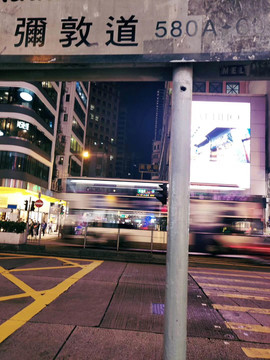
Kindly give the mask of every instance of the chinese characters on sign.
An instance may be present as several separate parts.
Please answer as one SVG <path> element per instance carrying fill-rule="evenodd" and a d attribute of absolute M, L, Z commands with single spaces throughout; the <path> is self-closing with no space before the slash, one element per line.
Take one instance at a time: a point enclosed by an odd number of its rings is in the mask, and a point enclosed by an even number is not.
<path fill-rule="evenodd" d="M 157 164 L 139 164 L 139 172 L 153 173 L 158 172 L 159 168 L 159 165 Z"/>
<path fill-rule="evenodd" d="M 90 42 L 90 29 L 94 26 L 92 22 L 86 21 L 85 16 L 78 18 L 70 16 L 61 20 L 62 26 L 59 36 L 61 36 L 59 41 L 63 48 L 69 47 L 74 44 L 77 47 L 84 45 L 88 47 L 99 44 L 96 42 Z M 106 46 L 110 45 L 117 46 L 138 46 L 138 42 L 136 42 L 136 26 L 139 22 L 135 15 L 131 15 L 128 19 L 121 15 L 118 21 L 113 16 L 109 16 L 109 21 L 105 24 L 109 29 L 105 31 L 109 39 L 105 42 Z M 31 44 L 34 46 L 44 46 L 46 41 L 45 37 L 47 28 L 47 18 L 39 17 L 41 18 L 17 18 L 17 24 L 14 36 L 19 37 L 19 42 L 13 45 L 19 48 L 23 43 L 26 48 Z M 196 36 L 198 32 L 198 23 L 194 20 L 189 20 L 185 24 L 178 19 L 167 24 L 167 21 L 157 21 L 154 36 L 158 39 L 163 38 L 168 35 L 173 38 L 185 37 L 186 36 L 190 38 Z M 203 30 L 203 35 L 210 32 L 216 35 L 215 25 L 208 19 Z"/>
<path fill-rule="evenodd" d="M 69 16 L 67 18 L 61 19 L 62 27 L 60 35 L 64 36 L 58 40 L 63 47 L 70 47 L 73 43 L 77 48 L 83 44 L 89 47 L 89 46 L 98 45 L 96 42 L 92 43 L 89 42 L 90 30 L 93 23 L 85 21 L 85 17 L 83 15 L 80 19 Z M 15 32 L 15 36 L 19 37 L 19 42 L 13 45 L 16 47 L 20 47 L 23 43 L 26 48 L 31 44 L 34 46 L 44 46 L 46 40 L 45 36 L 47 23 L 45 18 L 17 18 L 17 24 Z M 111 16 L 109 18 L 110 22 L 106 23 L 109 28 L 106 32 L 109 36 L 106 46 L 112 45 L 117 46 L 136 46 L 139 44 L 135 42 L 136 36 L 136 25 L 138 21 L 135 17 L 135 15 L 131 15 L 129 19 L 125 19 L 122 15 L 116 22 L 117 26 L 113 24 L 115 18 Z"/>

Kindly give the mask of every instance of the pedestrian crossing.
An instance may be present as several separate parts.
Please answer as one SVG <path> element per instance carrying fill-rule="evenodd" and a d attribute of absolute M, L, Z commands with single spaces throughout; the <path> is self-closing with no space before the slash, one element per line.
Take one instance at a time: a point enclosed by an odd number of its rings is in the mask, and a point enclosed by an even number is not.
<path fill-rule="evenodd" d="M 192 267 L 193 261 L 190 262 L 190 266 L 189 273 L 212 303 L 212 307 L 222 316 L 227 327 L 234 332 L 237 337 L 241 342 L 241 348 L 247 359 L 270 359 L 270 273 L 266 271 L 259 266 L 246 264 L 237 264 L 237 269 L 231 266 L 236 264 L 230 259 L 226 259 L 200 258 L 195 260 L 196 265 Z M 213 267 L 218 264 L 231 267 L 222 269 L 219 267 Z M 204 267 L 198 267 L 198 263 Z"/>

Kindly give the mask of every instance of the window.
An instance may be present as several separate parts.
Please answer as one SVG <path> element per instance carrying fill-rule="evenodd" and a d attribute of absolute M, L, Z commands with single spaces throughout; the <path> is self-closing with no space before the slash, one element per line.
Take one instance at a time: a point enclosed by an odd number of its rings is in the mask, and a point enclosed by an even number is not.
<path fill-rule="evenodd" d="M 226 93 L 229 94 L 239 94 L 240 92 L 240 86 L 239 82 L 227 82 L 226 85 Z"/>
<path fill-rule="evenodd" d="M 80 98 L 86 108 L 87 105 L 87 98 L 84 91 L 81 86 L 79 82 L 76 82 L 76 92 Z"/>
<path fill-rule="evenodd" d="M 223 87 L 223 83 L 221 82 L 209 82 L 209 92 L 212 93 L 222 93 Z"/>
<path fill-rule="evenodd" d="M 16 137 L 25 140 L 44 151 L 46 154 L 51 155 L 52 142 L 46 137 L 44 133 L 38 130 L 37 127 L 25 121 L 12 118 L 0 118 L 0 133 L 2 137 Z"/>
<path fill-rule="evenodd" d="M 75 118 L 73 116 L 72 129 L 72 130 L 77 137 L 83 142 L 84 132 L 83 130 Z"/>
<path fill-rule="evenodd" d="M 42 87 L 44 91 L 45 91 L 52 101 L 55 108 L 57 101 L 57 92 L 54 88 L 51 82 L 49 81 L 42 81 L 41 84 Z"/>
<path fill-rule="evenodd" d="M 205 93 L 206 91 L 206 82 L 193 82 L 193 92 L 196 93 Z"/>
<path fill-rule="evenodd" d="M 68 114 L 64 114 L 64 120 L 63 118 L 64 122 L 66 122 L 68 121 Z"/>
<path fill-rule="evenodd" d="M 23 106 L 33 110 L 52 130 L 54 126 L 55 117 L 54 116 L 44 103 L 40 100 L 38 96 L 31 91 L 27 89 L 21 88 L 6 88 L 0 87 L 0 103 L 11 104 L 15 104 Z M 32 101 L 27 101 L 22 99 L 21 94 L 23 92 L 31 93 L 32 97 Z"/>
<path fill-rule="evenodd" d="M 18 152 L 14 152 L 0 151 L 0 170 L 10 170 L 15 171 L 24 172 L 43 180 L 48 181 L 49 169 L 47 166 L 35 159 L 28 155 L 23 154 Z"/>
<path fill-rule="evenodd" d="M 66 102 L 69 102 L 70 100 L 70 94 L 66 94 Z"/>
<path fill-rule="evenodd" d="M 75 99 L 74 110 L 77 115 L 83 124 L 84 126 L 85 124 L 85 113 L 78 101 L 79 100 Z"/>
<path fill-rule="evenodd" d="M 84 82 L 86 81 L 82 82 L 86 90 L 88 91 L 89 82 Z"/>
<path fill-rule="evenodd" d="M 70 149 L 71 152 L 74 153 L 78 154 L 82 153 L 82 147 L 73 136 L 71 136 Z"/>

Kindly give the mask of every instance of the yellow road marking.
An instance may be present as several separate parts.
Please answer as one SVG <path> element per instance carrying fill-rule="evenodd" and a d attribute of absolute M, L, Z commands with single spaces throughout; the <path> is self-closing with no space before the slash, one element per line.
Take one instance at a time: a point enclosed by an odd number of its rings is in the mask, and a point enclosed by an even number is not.
<path fill-rule="evenodd" d="M 209 280 L 223 281 L 238 282 L 246 283 L 250 283 L 250 280 L 233 279 L 225 278 L 226 277 L 221 278 L 217 277 L 199 276 L 193 276 L 194 279 L 199 279 L 201 278 Z M 270 282 L 267 283 L 267 281 L 256 281 L 256 286 L 257 284 L 266 285 L 270 285 Z"/>
<path fill-rule="evenodd" d="M 243 290 L 250 291 L 270 292 L 270 289 L 260 288 L 247 287 L 237 286 L 237 289 L 235 286 L 231 285 L 212 284 L 198 282 L 200 286 L 211 287 L 215 287 L 229 289 Z"/>
<path fill-rule="evenodd" d="M 35 299 L 39 297 L 40 295 L 40 293 L 35 290 L 13 275 L 9 273 L 10 272 L 6 270 L 0 266 L 0 274 L 12 282 L 12 283 L 18 287 L 30 296 Z"/>
<path fill-rule="evenodd" d="M 256 348 L 242 348 L 242 349 L 246 355 L 247 356 L 251 358 L 268 359 L 270 359 L 270 349 Z"/>
<path fill-rule="evenodd" d="M 22 254 L 18 254 L 0 253 L 0 256 L 9 255 L 14 256 L 14 258 L 33 258 L 50 259 L 58 259 L 58 258 L 54 256 L 30 255 Z M 91 259 L 80 259 L 79 258 L 80 262 L 92 262 L 95 260 Z M 70 260 L 74 260 L 74 258 L 64 258 L 62 259 Z"/>
<path fill-rule="evenodd" d="M 245 312 L 263 314 L 270 315 L 270 309 L 257 308 L 249 307 L 234 306 L 228 305 L 213 304 L 212 307 L 218 310 L 232 311 Z"/>
<path fill-rule="evenodd" d="M 0 343 L 4 341 L 8 337 L 17 330 L 38 313 L 79 280 L 86 275 L 102 264 L 103 261 L 95 261 L 90 264 L 86 266 L 53 288 L 45 291 L 43 295 L 39 293 L 39 295 L 32 304 L 29 305 L 2 324 L 0 326 Z"/>
<path fill-rule="evenodd" d="M 0 259 L 3 260 L 18 259 L 18 256 L 14 255 L 16 256 L 5 256 L 7 257 L 0 256 Z M 26 257 L 27 259 L 27 256 Z"/>
<path fill-rule="evenodd" d="M 256 332 L 265 333 L 270 333 L 270 327 L 266 326 L 249 324 L 240 323 L 230 322 L 225 322 L 226 326 L 231 329 L 234 330 L 239 330 Z"/>
<path fill-rule="evenodd" d="M 20 298 L 27 297 L 31 296 L 30 295 L 26 293 L 21 293 L 23 294 L 17 294 L 6 296 L 0 297 L 0 301 L 4 301 Z M 41 294 L 44 294 L 44 291 L 40 291 Z"/>
<path fill-rule="evenodd" d="M 69 259 L 61 258 L 58 257 L 57 259 L 60 261 L 65 263 L 68 264 L 79 267 L 83 268 L 81 267 L 85 266 L 80 264 L 73 262 L 75 261 L 70 261 Z"/>
<path fill-rule="evenodd" d="M 205 292 L 206 295 L 209 296 L 227 297 L 232 298 L 237 298 L 246 299 L 255 300 L 270 301 L 270 297 L 257 296 L 251 295 L 244 295 L 236 293 L 231 294 L 227 293 L 223 293 L 217 292 L 218 293 L 210 292 Z"/>
<path fill-rule="evenodd" d="M 82 267 L 79 265 L 78 265 L 74 264 L 76 265 L 59 266 L 47 267 L 31 268 L 21 268 L 9 270 L 9 272 L 15 272 L 28 271 L 45 270 L 61 269 L 65 269 L 69 268 L 69 269 L 78 267 Z"/>

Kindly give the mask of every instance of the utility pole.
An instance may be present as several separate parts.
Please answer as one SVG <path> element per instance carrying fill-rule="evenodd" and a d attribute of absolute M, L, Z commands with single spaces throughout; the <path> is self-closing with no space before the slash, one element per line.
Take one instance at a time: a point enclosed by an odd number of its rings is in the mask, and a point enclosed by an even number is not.
<path fill-rule="evenodd" d="M 185 65 L 174 68 L 173 75 L 172 114 L 171 135 L 169 189 L 169 212 L 168 233 L 167 256 L 167 269 L 166 290 L 165 313 L 164 354 L 164 360 L 186 360 L 187 326 L 188 256 L 189 234 L 190 170 L 190 153 L 191 117 L 192 95 L 192 65 Z"/>

